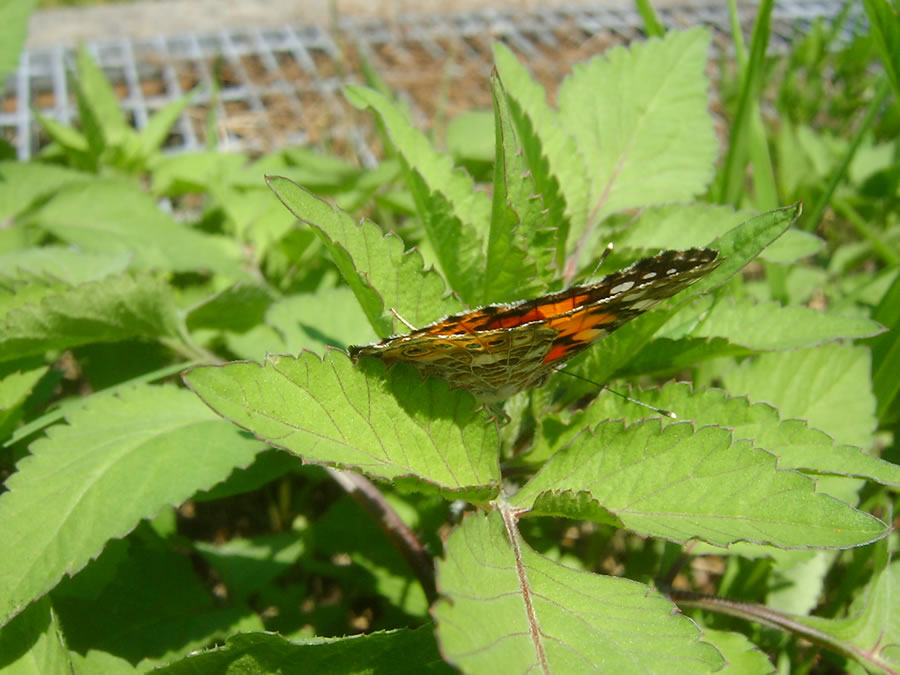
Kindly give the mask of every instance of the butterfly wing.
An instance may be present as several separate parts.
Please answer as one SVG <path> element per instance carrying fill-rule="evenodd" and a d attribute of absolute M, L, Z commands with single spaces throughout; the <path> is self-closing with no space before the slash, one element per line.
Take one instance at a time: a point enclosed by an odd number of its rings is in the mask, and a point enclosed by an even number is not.
<path fill-rule="evenodd" d="M 684 251 L 665 251 L 605 277 L 596 283 L 574 287 L 538 298 L 516 303 L 491 305 L 447 317 L 403 336 L 395 336 L 371 345 L 349 347 L 354 362 L 365 356 L 380 358 L 386 362 L 404 361 L 412 364 L 425 374 L 438 376 L 486 401 L 500 401 L 526 388 L 538 385 L 563 363 L 632 319 L 692 284 L 719 266 L 718 252 L 708 249 L 692 249 Z"/>

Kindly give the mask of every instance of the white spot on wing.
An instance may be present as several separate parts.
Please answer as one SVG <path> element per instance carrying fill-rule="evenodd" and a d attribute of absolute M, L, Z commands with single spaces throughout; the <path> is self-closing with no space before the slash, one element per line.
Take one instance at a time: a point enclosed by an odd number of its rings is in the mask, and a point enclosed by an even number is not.
<path fill-rule="evenodd" d="M 628 281 L 620 284 L 612 288 L 610 292 L 612 294 L 616 294 L 625 292 L 631 289 L 635 285 L 633 281 Z"/>
<path fill-rule="evenodd" d="M 657 276 L 656 272 L 651 271 L 643 275 L 642 279 L 647 280 L 653 279 Z"/>

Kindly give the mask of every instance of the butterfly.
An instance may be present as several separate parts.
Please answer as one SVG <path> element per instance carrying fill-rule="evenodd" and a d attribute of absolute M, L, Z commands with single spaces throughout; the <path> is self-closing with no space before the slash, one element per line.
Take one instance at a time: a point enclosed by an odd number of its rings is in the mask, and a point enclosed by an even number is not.
<path fill-rule="evenodd" d="M 715 269 L 721 262 L 717 250 L 693 248 L 684 251 L 668 250 L 641 260 L 594 283 L 573 286 L 565 290 L 518 302 L 488 305 L 443 318 L 407 334 L 390 337 L 374 344 L 349 346 L 349 353 L 354 363 L 365 357 L 379 358 L 386 363 L 405 362 L 415 366 L 421 373 L 442 378 L 456 388 L 466 389 L 484 403 L 500 402 L 523 390 L 541 385 L 567 361 L 634 318 L 694 283 Z"/>

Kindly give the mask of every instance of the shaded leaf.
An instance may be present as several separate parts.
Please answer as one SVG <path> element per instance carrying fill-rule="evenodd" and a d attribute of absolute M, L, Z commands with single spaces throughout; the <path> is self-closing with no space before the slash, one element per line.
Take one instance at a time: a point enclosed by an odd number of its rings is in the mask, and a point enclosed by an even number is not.
<path fill-rule="evenodd" d="M 92 648 L 111 653 L 134 664 L 140 663 L 145 673 L 148 666 L 160 665 L 236 632 L 262 629 L 262 621 L 248 606 L 237 603 L 222 604 L 212 594 L 195 571 L 190 557 L 171 551 L 153 540 L 154 546 L 142 545 L 130 540 L 112 542 L 104 553 L 73 578 L 64 580 L 51 594 L 54 609 L 59 615 L 67 644 L 73 651 L 84 652 Z"/>
<path fill-rule="evenodd" d="M 202 541 L 196 542 L 195 547 L 200 554 L 218 573 L 228 588 L 230 598 L 243 601 L 251 594 L 263 587 L 294 565 L 305 549 L 305 543 L 296 532 L 286 532 L 247 538 L 236 537 L 219 545 Z"/>
<path fill-rule="evenodd" d="M 58 246 L 44 246 L 17 250 L 6 254 L 0 254 L 0 274 L 12 279 L 38 277 L 57 279 L 71 285 L 75 285 L 122 273 L 130 264 L 132 256 L 128 252 L 116 253 L 94 253 Z"/>
<path fill-rule="evenodd" d="M 686 338 L 672 339 L 665 337 L 658 337 L 647 343 L 617 374 L 625 377 L 643 374 L 660 374 L 677 373 L 706 360 L 729 356 L 745 356 L 753 353 L 751 349 L 733 344 L 723 338 Z"/>
<path fill-rule="evenodd" d="M 190 308 L 185 317 L 187 327 L 191 330 L 202 328 L 240 332 L 245 332 L 262 321 L 273 300 L 270 291 L 261 286 L 244 283 L 237 283 L 222 290 Z"/>
<path fill-rule="evenodd" d="M 52 609 L 49 599 L 42 599 L 33 603 L 24 611 L 0 630 L 0 670 L 15 675 L 19 673 L 56 673 L 71 672 L 70 655 L 64 643 L 62 629 Z"/>

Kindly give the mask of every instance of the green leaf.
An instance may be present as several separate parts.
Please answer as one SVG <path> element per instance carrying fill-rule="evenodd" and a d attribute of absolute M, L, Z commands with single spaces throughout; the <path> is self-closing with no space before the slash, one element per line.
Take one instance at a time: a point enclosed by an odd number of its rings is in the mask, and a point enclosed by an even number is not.
<path fill-rule="evenodd" d="M 416 325 L 423 325 L 443 315 L 458 311 L 460 305 L 451 297 L 445 297 L 445 286 L 440 276 L 431 269 L 426 269 L 418 251 L 404 252 L 403 243 L 394 234 L 384 235 L 378 227 L 369 221 L 357 224 L 349 214 L 336 208 L 285 178 L 273 176 L 267 178 L 270 186 L 290 211 L 298 218 L 313 227 L 331 254 L 344 279 L 353 291 L 376 333 L 384 337 L 393 334 L 393 318 L 388 312 L 391 308 Z"/>
<path fill-rule="evenodd" d="M 248 465 L 263 446 L 220 420 L 190 393 L 169 387 L 143 386 L 124 391 L 115 397 L 89 398 L 69 410 L 68 424 L 53 427 L 46 438 L 33 442 L 30 456 L 19 462 L 18 470 L 6 480 L 7 493 L 0 495 L 0 527 L 5 535 L 0 541 L 0 585 L 8 591 L 0 596 L 0 624 L 4 623 L 28 604 L 54 587 L 63 575 L 75 573 L 100 553 L 108 540 L 126 535 L 143 518 L 151 518 L 165 505 L 181 503 L 197 490 L 214 486 L 237 466 Z"/>
<path fill-rule="evenodd" d="M 67 645 L 71 650 L 84 653 L 91 649 L 102 650 L 141 664 L 143 673 L 236 632 L 262 629 L 262 620 L 246 605 L 220 602 L 209 590 L 195 571 L 191 558 L 167 549 L 159 539 L 151 538 L 147 545 L 132 540 L 110 542 L 103 554 L 73 578 L 64 580 L 51 594 L 54 610 L 58 613 Z"/>
<path fill-rule="evenodd" d="M 32 304 L 40 303 L 42 299 L 51 295 L 69 290 L 68 284 L 51 279 L 45 279 L 24 276 L 26 277 L 12 281 L 0 278 L 0 315 L 4 316 L 13 310 Z"/>
<path fill-rule="evenodd" d="M 5 438 L 21 417 L 21 409 L 33 389 L 49 370 L 46 366 L 25 371 L 17 370 L 0 378 L 0 438 Z"/>
<path fill-rule="evenodd" d="M 119 101 L 108 79 L 92 58 L 86 46 L 82 44 L 77 51 L 76 60 L 76 78 L 74 86 L 78 100 L 81 124 L 91 144 L 96 145 L 91 137 L 98 135 L 100 150 L 109 145 L 116 146 L 123 144 L 126 136 L 135 133 L 127 123 Z"/>
<path fill-rule="evenodd" d="M 643 403 L 677 413 L 678 419 L 690 421 L 697 427 L 714 424 L 731 429 L 735 438 L 751 440 L 755 446 L 769 451 L 777 457 L 779 469 L 799 469 L 821 473 L 863 478 L 894 487 L 900 486 L 900 467 L 862 452 L 857 446 L 837 445 L 825 433 L 811 428 L 802 420 L 782 418 L 774 406 L 761 402 L 752 403 L 745 396 L 731 397 L 725 392 L 713 389 L 693 391 L 690 385 L 683 383 L 670 383 L 661 388 L 642 390 L 631 395 Z M 628 425 L 649 415 L 647 409 L 616 397 L 601 394 L 589 407 L 575 414 L 564 427 L 551 416 L 542 421 L 542 431 L 535 449 L 525 458 L 531 463 L 538 463 L 572 442 L 581 431 L 608 419 L 623 419 Z M 673 420 L 662 418 L 663 424 L 672 424 Z"/>
<path fill-rule="evenodd" d="M 872 315 L 889 329 L 887 333 L 869 341 L 872 351 L 872 373 L 873 389 L 878 402 L 878 419 L 884 421 L 890 418 L 892 409 L 895 411 L 892 416 L 898 415 L 894 403 L 900 393 L 900 377 L 896 377 L 900 370 L 900 275 L 897 275 Z"/>
<path fill-rule="evenodd" d="M 43 293 L 39 305 L 35 302 L 23 305 L 5 312 L 0 339 L 0 360 L 7 360 L 24 356 L 42 354 L 48 350 L 66 348 L 89 343 L 117 341 L 135 337 L 157 339 L 177 336 L 174 305 L 170 289 L 165 282 L 150 275 L 142 274 L 133 277 L 129 275 L 116 276 L 70 288 L 58 287 Z M 20 287 L 16 292 L 26 294 Z"/>
<path fill-rule="evenodd" d="M 85 135 L 74 129 L 56 121 L 52 117 L 43 115 L 38 111 L 34 111 L 33 114 L 43 130 L 62 151 L 71 164 L 81 170 L 96 172 L 98 165 L 98 158 L 91 153 L 91 147 L 88 139 Z"/>
<path fill-rule="evenodd" d="M 240 176 L 239 171 L 247 164 L 247 157 L 239 153 L 208 152 L 187 153 L 171 156 L 161 157 L 152 164 L 152 191 L 156 194 L 175 196 L 187 193 L 208 191 L 214 186 L 229 183 L 233 176 Z M 258 173 L 256 179 L 256 185 L 261 177 Z"/>
<path fill-rule="evenodd" d="M 776 470 L 776 458 L 745 441 L 733 442 L 729 430 L 710 426 L 695 431 L 690 423 L 674 423 L 662 429 L 660 421 L 652 420 L 626 427 L 622 422 L 600 423 L 593 432 L 582 433 L 568 446 L 556 453 L 511 501 L 519 508 L 530 508 L 533 515 L 551 515 L 618 524 L 643 536 L 655 536 L 683 543 L 696 538 L 722 547 L 741 540 L 787 548 L 850 547 L 871 542 L 884 535 L 884 526 L 880 521 L 831 497 L 815 493 L 815 482 L 797 472 Z"/>
<path fill-rule="evenodd" d="M 56 279 L 71 285 L 76 285 L 123 273 L 131 263 L 131 255 L 126 252 L 118 253 L 92 253 L 59 246 L 48 245 L 23 249 L 0 255 L 0 274 L 10 279 Z"/>
<path fill-rule="evenodd" d="M 223 675 L 266 675 L 275 672 L 332 672 L 350 675 L 383 672 L 395 673 L 399 675 L 425 673 L 451 673 L 455 672 L 441 657 L 429 625 L 415 630 L 405 629 L 338 638 L 317 637 L 293 640 L 271 633 L 252 633 L 231 635 L 225 642 L 224 646 L 191 655 L 155 672 L 161 675 L 195 675 L 199 673 L 219 673 Z"/>
<path fill-rule="evenodd" d="M 719 237 L 752 217 L 749 211 L 737 211 L 727 206 L 702 203 L 666 205 L 644 209 L 635 222 L 629 224 L 628 229 L 613 238 L 617 246 L 647 249 L 683 249 L 707 245 L 712 239 Z M 787 230 L 759 254 L 764 261 L 787 264 L 816 253 L 823 247 L 823 242 L 818 236 L 792 228 Z"/>
<path fill-rule="evenodd" d="M 731 673 L 746 673 L 767 674 L 776 672 L 775 668 L 762 650 L 751 642 L 749 638 L 741 633 L 721 631 L 704 626 L 703 631 L 703 637 L 704 641 L 714 646 L 725 658 L 728 663 L 728 668 L 719 672 L 724 674 Z"/>
<path fill-rule="evenodd" d="M 344 90 L 349 101 L 360 108 L 370 108 L 379 115 L 407 168 L 407 179 L 423 223 L 442 270 L 451 286 L 465 301 L 478 302 L 481 298 L 482 281 L 484 277 L 484 241 L 489 227 L 491 214 L 489 201 L 483 192 L 474 190 L 473 182 L 466 174 L 455 170 L 449 157 L 433 149 L 424 135 L 413 127 L 405 114 L 383 95 L 370 89 L 349 85 Z"/>
<path fill-rule="evenodd" d="M 40 164 L 31 162 L 0 162 L 0 220 L 11 220 L 39 200 L 48 197 L 67 184 L 89 181 L 94 179 L 93 175 L 60 166 Z"/>
<path fill-rule="evenodd" d="M 365 170 L 336 155 L 329 154 L 310 148 L 293 146 L 286 148 L 277 153 L 264 156 L 229 174 L 228 179 L 229 184 L 237 188 L 254 188 L 260 185 L 260 177 L 270 174 L 280 175 L 321 194 L 330 194 L 353 185 L 358 181 L 367 179 L 373 174 L 377 174 L 386 166 L 399 168 L 397 161 L 383 161 L 377 168 Z"/>
<path fill-rule="evenodd" d="M 24 45 L 28 30 L 28 23 L 29 17 L 36 4 L 36 0 L 1 0 L 0 5 L 0 82 L 6 82 L 8 76 L 16 70 L 19 62 L 19 55 Z"/>
<path fill-rule="evenodd" d="M 709 32 L 702 28 L 684 32 L 670 32 L 663 38 L 635 44 L 628 49 L 616 47 L 584 64 L 576 65 L 561 86 L 558 95 L 560 121 L 569 134 L 574 137 L 580 154 L 585 158 L 591 180 L 591 219 L 596 222 L 617 211 L 669 201 L 689 200 L 704 191 L 711 178 L 717 147 L 708 107 L 706 69 Z"/>
<path fill-rule="evenodd" d="M 256 363 L 234 363 L 219 367 L 197 367 L 185 374 L 185 381 L 214 411 L 272 444 L 302 456 L 306 461 L 359 470 L 372 477 L 399 482 L 418 491 L 449 493 L 452 497 L 482 502 L 496 494 L 499 486 L 498 442 L 495 424 L 489 424 L 472 397 L 466 392 L 449 390 L 447 383 L 436 378 L 422 379 L 417 370 L 400 363 L 388 372 L 379 360 L 367 360 L 355 369 L 346 355 L 329 349 L 323 360 L 308 351 L 298 357 L 268 356 L 263 367 Z"/>
<path fill-rule="evenodd" d="M 515 532 L 516 542 L 512 546 L 497 509 L 488 516 L 479 513 L 469 514 L 445 543 L 445 559 L 437 564 L 440 600 L 433 610 L 444 655 L 465 672 L 536 672 L 693 673 L 714 671 L 724 662 L 714 648 L 702 642 L 698 626 L 676 611 L 671 602 L 649 587 L 627 579 L 597 575 L 571 569 L 536 553 Z"/>
<path fill-rule="evenodd" d="M 272 198 L 271 190 L 264 188 L 258 189 L 234 189 L 229 187 L 215 186 L 209 189 L 220 205 L 228 220 L 227 227 L 239 239 L 248 243 L 253 251 L 255 259 L 260 260 L 288 233 L 296 226 L 296 220 L 292 213 L 284 208 L 278 201 Z"/>
<path fill-rule="evenodd" d="M 495 116 L 490 110 L 473 110 L 464 112 L 456 116 L 448 122 L 446 130 L 446 147 L 448 152 L 458 159 L 489 163 L 493 162 L 495 158 L 494 136 L 495 130 Z"/>
<path fill-rule="evenodd" d="M 871 28 L 870 34 L 877 49 L 883 66 L 892 85 L 895 101 L 900 100 L 900 13 L 896 5 L 892 6 L 888 0 L 862 0 Z"/>
<path fill-rule="evenodd" d="M 284 352 L 297 353 L 305 349 L 322 353 L 327 346 L 345 348 L 351 344 L 363 344 L 376 341 L 378 337 L 365 322 L 365 317 L 351 290 L 344 286 L 321 290 L 316 293 L 288 297 L 274 303 L 267 313 L 266 322 L 277 330 L 284 341 Z"/>
<path fill-rule="evenodd" d="M 510 49 L 500 41 L 493 43 L 496 67 L 502 79 L 521 140 L 531 169 L 548 209 L 549 222 L 554 225 L 560 223 L 559 250 L 564 251 L 569 227 L 579 232 L 586 226 L 589 215 L 590 176 L 585 156 L 577 150 L 575 140 L 563 127 L 556 113 L 547 102 L 545 89 L 531 77 L 525 68 L 518 62 Z"/>
<path fill-rule="evenodd" d="M 703 203 L 687 203 L 652 206 L 642 210 L 628 228 L 612 237 L 617 248 L 658 249 L 682 249 L 705 246 L 711 241 L 753 218 L 753 214 L 748 211 L 740 211 L 728 206 Z"/>
<path fill-rule="evenodd" d="M 367 323 L 365 315 L 351 290 L 345 286 L 319 290 L 315 293 L 290 296 L 272 303 L 265 315 L 265 324 L 257 326 L 240 335 L 230 334 L 225 337 L 230 350 L 239 357 L 251 360 L 261 360 L 267 353 L 282 354 L 295 354 L 305 350 L 322 354 L 329 346 L 345 349 L 352 344 L 364 344 L 377 341 L 378 337 Z"/>
<path fill-rule="evenodd" d="M 138 135 L 138 140 L 141 156 L 148 157 L 159 150 L 167 138 L 171 129 L 177 121 L 182 112 L 191 104 L 193 97 L 193 92 L 189 92 L 181 97 L 171 102 L 153 114 Z"/>
<path fill-rule="evenodd" d="M 503 88 L 495 71 L 491 79 L 496 121 L 497 154 L 494 165 L 492 218 L 487 246 L 485 285 L 480 298 L 481 303 L 509 301 L 532 296 L 542 289 L 538 269 L 547 270 L 553 259 L 555 234 L 546 221 L 542 200 L 536 193 L 535 181 L 530 174 L 518 141 Z"/>
<path fill-rule="evenodd" d="M 709 338 L 722 337 L 734 344 L 757 350 L 781 350 L 812 346 L 823 342 L 846 338 L 870 337 L 884 332 L 885 328 L 876 322 L 864 318 L 846 317 L 818 311 L 802 306 L 792 306 L 782 307 L 778 302 L 756 302 L 749 298 L 738 301 L 724 300 L 714 304 L 695 330 L 691 332 L 691 336 Z"/>
<path fill-rule="evenodd" d="M 872 392 L 870 379 L 871 359 L 868 349 L 846 345 L 829 344 L 809 349 L 780 353 L 763 354 L 721 374 L 727 390 L 733 395 L 747 394 L 751 400 L 770 402 L 777 407 L 782 418 L 797 418 L 807 420 L 811 427 L 820 429 L 838 442 L 865 448 L 871 447 L 876 426 L 875 409 L 876 402 Z"/>
<path fill-rule="evenodd" d="M 132 183 L 113 179 L 105 179 L 83 184 L 64 187 L 32 216 L 35 223 L 63 240 L 92 252 L 109 253 L 131 252 L 136 266 L 179 271 L 213 271 L 238 280 L 249 277 L 241 265 L 241 252 L 237 244 L 229 239 L 192 230 L 180 224 L 159 209 L 153 199 Z"/>
<path fill-rule="evenodd" d="M 68 655 L 73 664 L 73 668 L 76 673 L 102 673 L 106 675 L 135 675 L 142 672 L 141 668 L 131 665 L 128 661 L 107 652 L 95 650 L 90 650 L 83 654 L 68 650 Z"/>
<path fill-rule="evenodd" d="M 836 559 L 832 551 L 819 551 L 796 560 L 776 559 L 777 565 L 769 591 L 766 595 L 766 605 L 778 611 L 807 615 L 816 608 L 825 589 L 825 578 Z"/>
<path fill-rule="evenodd" d="M 816 254 L 824 248 L 825 242 L 817 236 L 799 229 L 790 228 L 783 235 L 760 254 L 760 259 L 766 262 L 787 265 Z"/>

